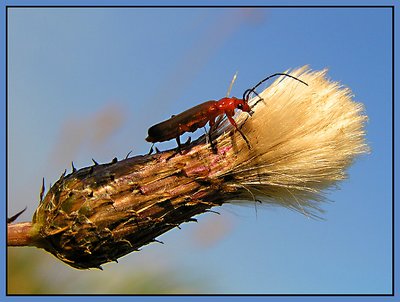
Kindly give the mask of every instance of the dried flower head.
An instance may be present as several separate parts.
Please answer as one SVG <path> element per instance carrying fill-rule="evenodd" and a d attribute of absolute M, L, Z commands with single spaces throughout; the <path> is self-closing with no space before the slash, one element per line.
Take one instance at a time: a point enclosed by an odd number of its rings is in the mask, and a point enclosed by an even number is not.
<path fill-rule="evenodd" d="M 357 156 L 368 150 L 364 140 L 364 124 L 367 119 L 362 105 L 353 101 L 351 91 L 335 82 L 326 79 L 326 70 L 315 72 L 303 67 L 290 73 L 308 84 L 307 86 L 288 77 L 281 77 L 260 94 L 263 100 L 258 97 L 253 98 L 249 103 L 255 113 L 251 117 L 246 113 L 239 113 L 235 119 L 250 143 L 251 149 L 239 133 L 225 119 L 213 133 L 218 152 L 213 152 L 204 135 L 184 148 L 181 154 L 173 150 L 146 156 L 138 156 L 105 164 L 96 164 L 62 176 L 50 189 L 36 211 L 31 225 L 24 224 L 24 230 L 28 229 L 27 244 L 43 248 L 71 266 L 82 269 L 95 267 L 118 258 L 156 240 L 157 236 L 185 222 L 194 220 L 194 216 L 227 202 L 252 202 L 256 200 L 293 209 L 308 215 L 315 215 L 319 210 L 319 204 L 324 198 L 324 191 L 346 177 L 345 171 Z M 9 244 L 12 240 L 17 224 L 9 226 Z"/>

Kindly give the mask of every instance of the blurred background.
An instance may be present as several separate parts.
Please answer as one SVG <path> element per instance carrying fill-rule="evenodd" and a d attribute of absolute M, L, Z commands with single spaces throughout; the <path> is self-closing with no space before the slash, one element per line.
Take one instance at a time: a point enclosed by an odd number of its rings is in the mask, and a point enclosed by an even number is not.
<path fill-rule="evenodd" d="M 349 170 L 349 179 L 327 193 L 330 202 L 322 205 L 325 220 L 314 220 L 286 209 L 265 207 L 253 204 L 249 206 L 227 205 L 216 209 L 221 215 L 211 213 L 200 215 L 197 223 L 188 223 L 159 237 L 165 244 L 154 243 L 103 267 L 104 271 L 95 270 L 79 271 L 67 266 L 45 251 L 34 248 L 8 248 L 8 293 L 76 293 L 250 293 L 283 294 L 383 294 L 391 292 L 392 267 L 391 144 L 391 78 L 391 10 L 382 8 L 274 8 L 268 9 L 190 8 L 9 8 L 8 16 L 8 217 L 28 206 L 19 221 L 30 221 L 38 203 L 42 177 L 45 177 L 46 192 L 66 168 L 71 171 L 71 160 L 77 168 L 89 166 L 92 158 L 101 163 L 124 158 L 129 151 L 136 155 L 148 153 L 150 146 L 145 140 L 149 126 L 204 101 L 224 97 L 235 71 L 239 73 L 231 94 L 241 98 L 244 90 L 251 87 L 267 75 L 308 64 L 314 70 L 328 68 L 330 78 L 352 89 L 355 100 L 364 103 L 369 120 L 367 127 L 367 140 L 372 153 L 359 158 Z M 157 145 L 160 150 L 175 147 L 176 143 L 172 141 Z"/>

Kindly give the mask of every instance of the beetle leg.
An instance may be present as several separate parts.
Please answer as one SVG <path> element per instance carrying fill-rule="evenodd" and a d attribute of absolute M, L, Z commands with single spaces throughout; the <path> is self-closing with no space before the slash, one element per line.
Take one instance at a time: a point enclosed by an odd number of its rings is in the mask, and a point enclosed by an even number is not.
<path fill-rule="evenodd" d="M 178 153 L 182 155 L 182 145 L 180 140 L 180 136 L 177 136 L 176 139 L 177 145 L 178 145 L 176 149 L 176 151 L 172 152 L 174 153 L 170 155 L 170 156 L 166 158 L 166 162 L 167 161 L 176 156 Z"/>
<path fill-rule="evenodd" d="M 245 141 L 249 149 L 251 149 L 251 148 L 250 144 L 248 140 L 241 130 L 238 127 L 235 121 L 231 116 L 227 114 L 227 117 L 230 122 L 241 135 Z"/>
<path fill-rule="evenodd" d="M 186 141 L 183 145 L 185 146 L 189 146 L 191 142 L 191 137 L 189 136 Z"/>
<path fill-rule="evenodd" d="M 151 146 L 150 151 L 149 149 L 148 155 L 151 155 L 152 154 L 154 150 L 153 151 L 154 142 Z"/>
<path fill-rule="evenodd" d="M 180 136 L 177 136 L 176 139 L 178 146 L 178 151 L 181 155 L 182 154 L 181 149 L 182 144 L 181 146 Z"/>

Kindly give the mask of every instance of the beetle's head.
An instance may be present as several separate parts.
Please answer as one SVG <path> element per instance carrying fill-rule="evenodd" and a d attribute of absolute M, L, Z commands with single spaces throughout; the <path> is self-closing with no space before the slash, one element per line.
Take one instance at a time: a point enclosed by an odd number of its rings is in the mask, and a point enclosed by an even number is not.
<path fill-rule="evenodd" d="M 246 100 L 242 99 L 239 99 L 235 98 L 234 101 L 235 108 L 245 112 L 247 112 L 251 114 L 251 109 Z"/>

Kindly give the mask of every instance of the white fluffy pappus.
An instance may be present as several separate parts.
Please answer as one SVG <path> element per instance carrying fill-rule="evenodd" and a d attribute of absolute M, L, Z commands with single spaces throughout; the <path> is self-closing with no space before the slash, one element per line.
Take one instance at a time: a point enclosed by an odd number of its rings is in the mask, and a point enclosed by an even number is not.
<path fill-rule="evenodd" d="M 237 149 L 235 163 L 232 168 L 220 175 L 225 177 L 229 174 L 233 179 L 230 186 L 243 188 L 246 193 L 237 199 L 242 200 L 258 200 L 268 204 L 284 206 L 307 215 L 319 216 L 315 214 L 322 211 L 319 206 L 320 202 L 326 200 L 323 192 L 347 177 L 346 170 L 358 155 L 368 152 L 368 147 L 365 142 L 365 134 L 364 125 L 367 120 L 363 105 L 354 101 L 350 89 L 327 79 L 327 70 L 313 71 L 306 66 L 288 73 L 307 83 L 308 86 L 289 77 L 280 76 L 269 87 L 259 94 L 263 100 L 255 97 L 248 102 L 255 113 L 251 117 L 243 112 L 237 115 L 236 121 L 250 142 L 251 150 L 247 147 L 246 143 L 237 131 L 234 136 Z M 217 131 L 222 135 L 218 138 L 218 144 L 222 145 L 226 142 L 232 143 L 232 139 L 224 132 L 232 128 L 226 119 Z"/>

